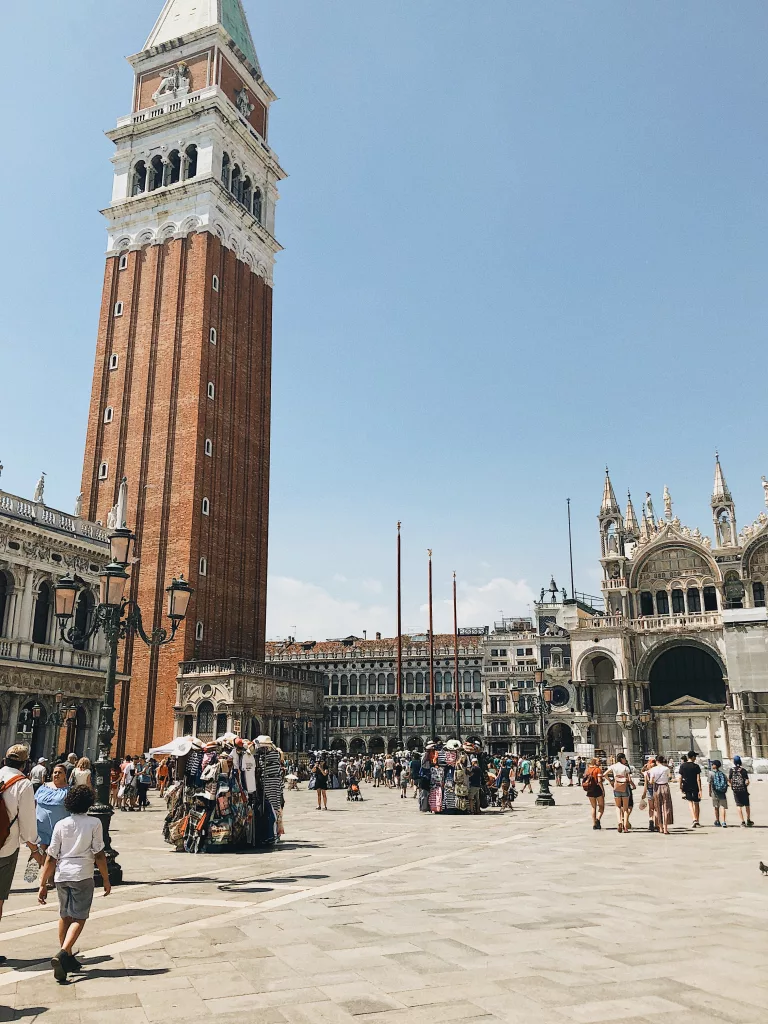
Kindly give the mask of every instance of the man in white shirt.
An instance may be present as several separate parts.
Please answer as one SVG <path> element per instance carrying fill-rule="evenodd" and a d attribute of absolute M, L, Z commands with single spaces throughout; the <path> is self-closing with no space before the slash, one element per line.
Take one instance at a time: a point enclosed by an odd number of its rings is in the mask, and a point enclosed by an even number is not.
<path fill-rule="evenodd" d="M 111 892 L 101 821 L 87 813 L 95 798 L 89 786 L 76 786 L 70 788 L 65 799 L 65 807 L 71 815 L 59 821 L 54 827 L 37 898 L 40 904 L 46 904 L 49 882 L 53 877 L 58 894 L 60 911 L 59 930 L 60 951 L 51 961 L 57 982 L 65 982 L 68 972 L 80 970 L 81 966 L 73 954 L 73 947 L 80 935 L 89 916 L 94 893 L 94 864 L 99 868 L 106 896 Z"/>
<path fill-rule="evenodd" d="M 47 758 L 41 757 L 32 769 L 30 773 L 30 780 L 32 783 L 34 792 L 36 792 L 38 788 L 46 782 L 47 776 L 47 768 L 46 770 Z"/>
<path fill-rule="evenodd" d="M 21 743 L 8 748 L 3 766 L 0 770 L 0 798 L 4 802 L 10 828 L 6 839 L 0 848 L 0 918 L 2 918 L 3 906 L 9 896 L 21 844 L 25 843 L 38 863 L 42 865 L 43 859 L 37 848 L 37 826 L 34 795 L 32 783 L 25 776 L 23 771 L 29 758 L 29 748 Z M 0 964 L 5 963 L 6 957 L 0 955 Z"/>

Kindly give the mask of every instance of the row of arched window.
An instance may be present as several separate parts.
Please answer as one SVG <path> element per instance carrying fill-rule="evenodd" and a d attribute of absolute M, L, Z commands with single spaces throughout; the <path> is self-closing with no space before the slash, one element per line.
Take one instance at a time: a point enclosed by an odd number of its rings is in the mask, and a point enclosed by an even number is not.
<path fill-rule="evenodd" d="M 325 695 L 344 696 L 392 694 L 396 693 L 396 681 L 394 673 L 382 673 L 329 675 L 324 676 Z M 404 675 L 403 690 L 405 694 L 429 693 L 429 673 L 408 671 Z M 479 670 L 459 672 L 462 692 L 482 692 L 482 676 Z M 449 671 L 442 672 L 438 670 L 434 672 L 434 689 L 436 693 L 454 692 L 453 672 Z"/>
<path fill-rule="evenodd" d="M 35 595 L 30 640 L 34 643 L 44 645 L 54 645 L 58 639 L 54 612 L 54 597 L 52 581 L 44 579 L 39 584 Z M 11 632 L 12 624 L 9 620 L 11 616 L 11 597 L 14 593 L 15 581 L 11 574 L 0 570 L 0 637 L 4 637 Z M 91 626 L 96 603 L 93 592 L 86 588 L 81 591 L 75 608 L 74 627 L 78 633 L 86 633 Z M 75 650 L 84 650 L 90 647 L 90 642 L 75 644 Z"/>
<path fill-rule="evenodd" d="M 243 171 L 237 163 L 233 164 L 228 154 L 224 152 L 222 160 L 222 170 L 221 179 L 224 186 L 243 207 L 261 224 L 263 212 L 263 195 L 261 189 L 253 184 L 251 177 Z"/>
<path fill-rule="evenodd" d="M 666 616 L 670 614 L 678 615 L 687 614 L 700 614 L 702 610 L 706 612 L 718 610 L 717 589 L 712 585 L 701 588 L 691 587 L 684 591 L 680 589 L 673 589 L 671 593 L 666 590 L 659 590 L 654 593 L 649 591 L 642 591 L 639 596 L 639 611 L 641 616 Z"/>
<path fill-rule="evenodd" d="M 396 709 L 394 705 L 379 705 L 370 707 L 344 706 L 331 708 L 330 719 L 331 728 L 366 728 L 390 726 L 396 726 Z M 405 725 L 428 726 L 431 722 L 431 712 L 428 705 L 408 703 L 404 705 L 404 721 Z M 466 725 L 482 725 L 482 705 L 478 702 L 465 702 L 460 708 L 461 722 Z M 456 707 L 452 704 L 436 704 L 435 709 L 436 726 L 452 726 L 456 724 Z"/>
<path fill-rule="evenodd" d="M 131 182 L 131 196 L 135 196 L 196 177 L 198 156 L 197 146 L 193 144 L 182 150 L 173 150 L 165 157 L 158 154 L 148 162 L 142 159 L 134 165 Z"/>

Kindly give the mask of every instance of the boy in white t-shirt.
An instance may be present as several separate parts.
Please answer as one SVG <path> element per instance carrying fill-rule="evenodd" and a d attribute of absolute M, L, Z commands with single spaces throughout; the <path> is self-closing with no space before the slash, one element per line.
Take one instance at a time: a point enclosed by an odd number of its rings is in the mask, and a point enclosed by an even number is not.
<path fill-rule="evenodd" d="M 38 903 L 46 904 L 49 882 L 53 878 L 57 889 L 60 909 L 59 932 L 60 952 L 50 960 L 56 980 L 61 983 L 67 982 L 67 972 L 80 971 L 81 965 L 73 954 L 74 945 L 81 934 L 90 911 L 94 894 L 94 865 L 99 868 L 104 888 L 104 895 L 109 895 L 111 887 L 104 847 L 103 832 L 100 820 L 87 814 L 95 798 L 89 786 L 74 786 L 68 792 L 65 799 L 65 807 L 71 814 L 55 824 L 40 882 Z"/>

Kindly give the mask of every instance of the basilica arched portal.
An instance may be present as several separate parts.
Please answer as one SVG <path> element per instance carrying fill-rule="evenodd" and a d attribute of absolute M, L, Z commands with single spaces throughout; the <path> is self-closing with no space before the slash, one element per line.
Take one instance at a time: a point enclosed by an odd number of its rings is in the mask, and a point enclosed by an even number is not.
<path fill-rule="evenodd" d="M 663 707 L 687 695 L 705 703 L 718 705 L 726 703 L 726 690 L 722 667 L 718 659 L 702 645 L 681 642 L 667 648 L 654 661 L 649 673 L 651 702 L 653 707 Z"/>

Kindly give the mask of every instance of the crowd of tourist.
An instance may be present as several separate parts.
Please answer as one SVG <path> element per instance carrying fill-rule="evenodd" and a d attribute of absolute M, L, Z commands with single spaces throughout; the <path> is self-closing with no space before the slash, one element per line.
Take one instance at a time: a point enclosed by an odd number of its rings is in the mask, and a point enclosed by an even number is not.
<path fill-rule="evenodd" d="M 618 833 L 626 833 L 632 830 L 630 819 L 634 806 L 634 792 L 640 790 L 639 810 L 648 812 L 648 831 L 668 835 L 674 820 L 672 789 L 676 781 L 681 795 L 689 807 L 692 828 L 700 828 L 701 805 L 703 796 L 704 776 L 695 751 L 690 751 L 681 758 L 675 781 L 675 768 L 670 759 L 661 754 L 649 756 L 636 780 L 624 754 L 617 754 L 612 764 L 604 766 L 599 758 L 592 758 L 581 782 L 590 804 L 593 829 L 600 830 L 605 807 L 606 783 L 611 787 L 616 808 Z M 740 756 L 733 757 L 733 766 L 725 773 L 721 760 L 713 760 L 706 774 L 707 793 L 712 803 L 715 827 L 727 827 L 728 794 L 730 790 L 742 827 L 752 827 L 749 787 L 750 778 Z"/>

